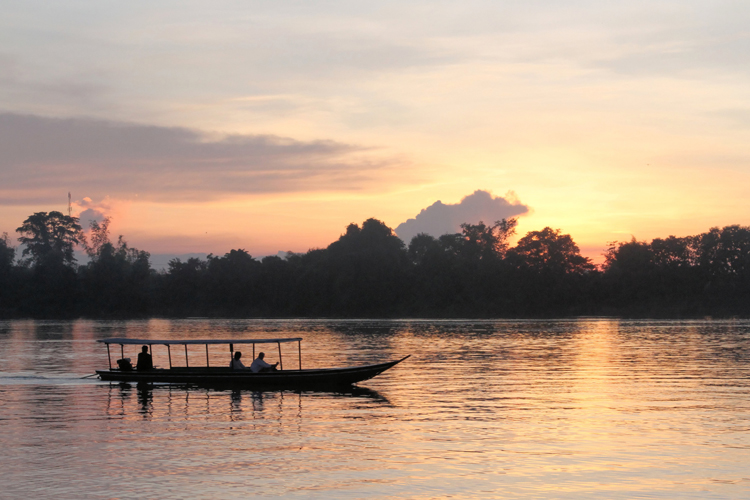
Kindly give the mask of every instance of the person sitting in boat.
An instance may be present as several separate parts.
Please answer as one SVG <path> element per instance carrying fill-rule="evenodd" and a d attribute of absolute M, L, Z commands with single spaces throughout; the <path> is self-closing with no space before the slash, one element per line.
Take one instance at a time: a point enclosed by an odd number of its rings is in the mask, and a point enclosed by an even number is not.
<path fill-rule="evenodd" d="M 142 346 L 142 352 L 138 354 L 136 369 L 140 371 L 153 369 L 153 363 L 151 354 L 149 354 L 148 350 L 148 346 Z"/>
<path fill-rule="evenodd" d="M 243 354 L 239 351 L 234 352 L 234 357 L 230 362 L 230 368 L 235 369 L 246 369 L 246 368 L 240 359 L 242 355 Z"/>
<path fill-rule="evenodd" d="M 279 363 L 277 362 L 273 365 L 270 364 L 264 361 L 265 352 L 260 352 L 257 358 L 253 361 L 251 365 L 250 370 L 255 373 L 264 372 L 275 371 Z"/>

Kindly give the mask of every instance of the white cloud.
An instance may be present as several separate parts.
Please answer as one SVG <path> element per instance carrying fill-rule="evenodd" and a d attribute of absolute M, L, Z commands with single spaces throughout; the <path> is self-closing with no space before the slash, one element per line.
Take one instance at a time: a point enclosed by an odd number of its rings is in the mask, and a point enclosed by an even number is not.
<path fill-rule="evenodd" d="M 459 204 L 445 204 L 438 200 L 432 205 L 422 210 L 414 219 L 410 219 L 398 226 L 395 231 L 399 237 L 408 244 L 414 236 L 420 233 L 425 233 L 437 237 L 444 234 L 456 233 L 461 231 L 460 224 L 465 223 L 475 224 L 481 221 L 490 224 L 500 220 L 525 214 L 529 212 L 529 207 L 520 203 L 511 192 L 505 197 L 495 197 L 489 191 L 477 190 L 472 194 L 463 198 Z"/>

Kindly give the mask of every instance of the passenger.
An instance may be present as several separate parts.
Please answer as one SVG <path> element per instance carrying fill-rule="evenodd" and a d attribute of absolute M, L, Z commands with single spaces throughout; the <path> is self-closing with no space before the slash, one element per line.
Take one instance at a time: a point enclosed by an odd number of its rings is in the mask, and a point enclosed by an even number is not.
<path fill-rule="evenodd" d="M 234 360 L 233 358 L 230 362 L 230 368 L 235 369 L 247 369 L 244 365 L 240 360 L 240 359 L 242 355 L 240 351 L 236 351 L 234 355 Z"/>
<path fill-rule="evenodd" d="M 279 363 L 277 362 L 273 365 L 270 364 L 264 361 L 265 354 L 263 352 L 259 352 L 258 356 L 252 363 L 250 369 L 254 373 L 275 371 Z"/>
<path fill-rule="evenodd" d="M 148 370 L 152 370 L 153 368 L 152 356 L 148 351 L 148 346 L 142 346 L 142 352 L 138 354 L 136 369 L 140 371 Z"/>

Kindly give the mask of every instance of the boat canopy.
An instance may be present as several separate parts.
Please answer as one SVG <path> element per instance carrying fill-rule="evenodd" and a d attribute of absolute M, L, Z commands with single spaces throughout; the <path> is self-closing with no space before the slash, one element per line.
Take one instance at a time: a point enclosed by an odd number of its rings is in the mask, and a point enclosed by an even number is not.
<path fill-rule="evenodd" d="M 128 345 L 192 345 L 197 344 L 201 345 L 216 344 L 255 344 L 274 343 L 297 342 L 301 342 L 302 338 L 254 339 L 208 339 L 186 340 L 169 340 L 147 339 L 116 338 L 96 340 L 98 342 L 107 344 Z"/>

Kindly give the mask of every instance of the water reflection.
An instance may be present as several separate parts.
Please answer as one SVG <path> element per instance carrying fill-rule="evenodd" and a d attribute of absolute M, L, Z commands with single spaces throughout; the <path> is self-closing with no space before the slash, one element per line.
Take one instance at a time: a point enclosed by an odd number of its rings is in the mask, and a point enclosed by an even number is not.
<path fill-rule="evenodd" d="M 745 465 L 750 452 L 750 322 L 580 320 L 556 321 L 460 321 L 152 320 L 129 322 L 0 322 L 0 445 L 0 491 L 10 498 L 26 496 L 77 498 L 83 490 L 92 498 L 134 496 L 167 498 L 272 496 L 344 498 L 429 498 L 455 496 L 466 498 L 743 498 L 749 487 Z M 412 353 L 408 362 L 345 392 L 269 391 L 160 385 L 107 384 L 79 378 L 107 365 L 106 349 L 94 340 L 122 336 L 134 338 L 269 337 L 303 337 L 303 364 L 307 367 L 379 362 Z M 210 351 L 209 362 L 225 365 L 228 352 Z M 155 349 L 155 361 L 166 363 L 166 349 Z"/>
<path fill-rule="evenodd" d="M 106 414 L 114 417 L 130 419 L 135 417 L 147 420 L 179 416 L 190 418 L 201 415 L 214 417 L 222 415 L 233 421 L 239 421 L 244 419 L 243 413 L 268 412 L 277 412 L 282 415 L 290 406 L 296 410 L 296 418 L 303 418 L 303 402 L 307 399 L 329 398 L 335 400 L 347 399 L 351 409 L 363 409 L 372 408 L 376 405 L 384 406 L 392 406 L 388 398 L 374 390 L 356 387 L 330 392 L 285 390 L 263 391 L 234 388 L 225 390 L 187 386 L 145 383 L 110 383 L 107 397 Z M 222 408 L 228 408 L 225 412 Z"/>
<path fill-rule="evenodd" d="M 148 384 L 144 384 L 142 383 L 137 385 L 138 397 L 138 402 L 140 406 L 139 410 L 138 410 L 141 415 L 148 416 L 152 415 L 153 407 L 153 398 L 152 389 Z"/>

